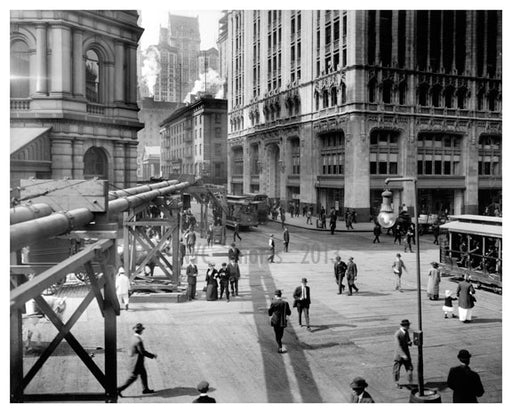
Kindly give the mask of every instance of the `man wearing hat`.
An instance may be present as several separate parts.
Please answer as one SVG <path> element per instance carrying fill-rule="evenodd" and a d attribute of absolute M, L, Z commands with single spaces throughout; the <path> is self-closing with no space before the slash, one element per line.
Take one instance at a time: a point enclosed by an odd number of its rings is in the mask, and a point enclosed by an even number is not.
<path fill-rule="evenodd" d="M 293 306 L 297 308 L 299 320 L 299 324 L 302 328 L 302 313 L 304 312 L 307 329 L 310 330 L 309 315 L 309 309 L 311 301 L 310 298 L 310 288 L 307 284 L 307 279 L 302 277 L 301 285 L 296 288 L 293 295 L 294 302 Z"/>
<path fill-rule="evenodd" d="M 222 263 L 221 268 L 218 272 L 218 276 L 220 284 L 220 290 L 219 299 L 222 299 L 225 290 L 227 302 L 231 301 L 230 300 L 229 283 L 229 273 L 227 267 L 227 263 L 223 262 L 225 263 Z"/>
<path fill-rule="evenodd" d="M 157 355 L 149 352 L 145 350 L 141 336 L 143 331 L 145 328 L 141 323 L 137 323 L 133 328 L 134 331 L 128 352 L 130 357 L 130 366 L 131 374 L 124 384 L 117 389 L 118 396 L 123 397 L 121 392 L 131 385 L 137 378 L 140 375 L 143 387 L 143 394 L 147 394 L 154 393 L 154 390 L 148 388 L 147 372 L 145 368 L 144 361 L 145 357 L 157 359 Z"/>
<path fill-rule="evenodd" d="M 209 383 L 206 381 L 202 381 L 198 384 L 197 389 L 200 393 L 199 397 L 193 400 L 193 403 L 216 403 L 216 400 L 213 398 L 208 396 L 207 393 L 209 389 Z"/>
<path fill-rule="evenodd" d="M 413 378 L 413 367 L 409 348 L 412 344 L 408 331 L 410 326 L 409 320 L 405 319 L 401 321 L 399 330 L 397 330 L 394 336 L 395 340 L 395 347 L 393 371 L 393 377 L 397 388 L 402 388 L 399 383 L 401 366 L 404 365 L 407 373 L 409 384 L 412 384 Z"/>
<path fill-rule="evenodd" d="M 355 377 L 350 385 L 353 391 L 351 398 L 351 403 L 374 403 L 374 401 L 369 393 L 364 390 L 368 385 L 364 378 L 360 377 Z"/>
<path fill-rule="evenodd" d="M 118 300 L 120 305 L 124 304 L 127 311 L 129 307 L 129 297 L 130 281 L 129 277 L 125 273 L 124 267 L 120 267 L 118 271 L 118 275 L 116 279 L 116 292 Z"/>
<path fill-rule="evenodd" d="M 346 274 L 349 292 L 348 295 L 351 296 L 352 294 L 352 289 L 353 291 L 354 289 L 357 294 L 359 292 L 359 288 L 355 285 L 355 281 L 357 277 L 358 272 L 357 270 L 357 266 L 353 261 L 353 257 L 348 258 L 347 268 L 345 274 Z"/>
<path fill-rule="evenodd" d="M 342 294 L 343 290 L 345 287 L 343 283 L 343 279 L 345 276 L 347 265 L 342 261 L 340 256 L 336 256 L 336 260 L 334 266 L 334 273 L 338 287 L 338 294 Z"/>
<path fill-rule="evenodd" d="M 478 403 L 477 397 L 481 397 L 484 393 L 484 391 L 479 374 L 470 369 L 469 365 L 471 356 L 468 350 L 463 349 L 459 351 L 457 358 L 461 361 L 461 365 L 451 368 L 448 375 L 447 382 L 448 387 L 453 390 L 453 403 Z"/>
<path fill-rule="evenodd" d="M 239 262 L 239 258 L 241 254 L 241 252 L 236 246 L 235 242 L 233 242 L 230 247 L 228 251 L 228 258 L 229 260 L 233 260 L 238 263 Z"/>
<path fill-rule="evenodd" d="M 268 315 L 272 318 L 270 319 L 271 325 L 274 329 L 276 341 L 278 345 L 278 353 L 284 353 L 288 350 L 282 345 L 282 338 L 284 333 L 284 329 L 287 325 L 287 316 L 291 316 L 291 311 L 288 302 L 282 299 L 282 290 L 276 290 L 274 298 L 272 302 L 268 311 Z"/>
<path fill-rule="evenodd" d="M 188 286 L 187 293 L 187 297 L 189 301 L 195 299 L 196 291 L 197 280 L 198 270 L 197 266 L 195 263 L 196 260 L 195 257 L 190 257 L 189 264 L 186 269 L 187 280 Z"/>

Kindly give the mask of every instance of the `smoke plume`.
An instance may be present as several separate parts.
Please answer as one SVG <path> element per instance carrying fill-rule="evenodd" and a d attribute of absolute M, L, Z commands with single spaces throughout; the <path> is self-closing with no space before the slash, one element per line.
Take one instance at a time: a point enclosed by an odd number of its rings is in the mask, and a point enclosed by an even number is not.
<path fill-rule="evenodd" d="M 211 68 L 208 68 L 206 73 L 202 73 L 199 75 L 199 79 L 195 81 L 193 89 L 187 96 L 184 101 L 190 103 L 192 96 L 196 96 L 206 94 L 212 95 L 216 98 L 223 98 L 223 86 L 224 82 L 220 77 L 218 72 Z M 205 88 L 205 77 L 206 79 L 206 91 Z"/>
<path fill-rule="evenodd" d="M 160 55 L 158 49 L 154 46 L 149 46 L 143 53 L 142 60 L 143 62 L 141 71 L 143 80 L 149 91 L 150 96 L 154 96 L 154 90 L 158 74 L 160 73 Z"/>

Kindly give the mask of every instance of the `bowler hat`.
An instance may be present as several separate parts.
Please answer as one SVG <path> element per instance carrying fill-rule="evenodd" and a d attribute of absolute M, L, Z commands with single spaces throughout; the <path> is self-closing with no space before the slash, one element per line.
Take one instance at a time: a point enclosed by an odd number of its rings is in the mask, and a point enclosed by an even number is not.
<path fill-rule="evenodd" d="M 203 380 L 197 386 L 197 390 L 202 393 L 206 393 L 209 389 L 209 384 L 208 382 Z"/>
<path fill-rule="evenodd" d="M 304 283 L 307 283 L 307 278 L 303 277 L 305 278 L 302 278 L 302 282 Z"/>
<path fill-rule="evenodd" d="M 275 290 L 275 295 L 280 297 L 282 295 L 282 291 L 280 289 L 276 289 L 278 290 Z"/>
<path fill-rule="evenodd" d="M 410 326 L 410 321 L 407 319 L 405 319 L 401 321 L 400 325 L 403 326 Z"/>
<path fill-rule="evenodd" d="M 135 330 L 144 330 L 145 328 L 142 323 L 138 323 L 134 325 L 133 328 Z"/>
<path fill-rule="evenodd" d="M 471 355 L 468 350 L 463 349 L 461 350 L 460 350 L 457 357 L 460 359 L 467 359 L 471 358 Z"/>
<path fill-rule="evenodd" d="M 351 383 L 350 386 L 352 389 L 357 389 L 366 388 L 368 385 L 364 378 L 360 377 L 355 377 Z"/>

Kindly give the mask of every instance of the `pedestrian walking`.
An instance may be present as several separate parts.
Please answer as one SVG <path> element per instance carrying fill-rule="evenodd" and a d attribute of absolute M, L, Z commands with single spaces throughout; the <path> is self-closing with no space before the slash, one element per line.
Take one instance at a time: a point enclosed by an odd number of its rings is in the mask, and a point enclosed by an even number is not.
<path fill-rule="evenodd" d="M 183 242 L 183 238 L 181 238 L 180 241 L 179 250 L 180 264 L 180 268 L 183 267 L 184 261 L 184 257 L 185 259 L 187 249 L 185 243 Z"/>
<path fill-rule="evenodd" d="M 201 381 L 197 387 L 198 392 L 199 391 L 200 395 L 198 398 L 194 399 L 192 403 L 216 403 L 216 402 L 215 398 L 213 398 L 207 395 L 207 394 L 209 390 L 209 383 L 206 381 Z"/>
<path fill-rule="evenodd" d="M 193 255 L 195 254 L 196 234 L 194 230 L 190 229 L 184 236 L 185 238 L 187 247 L 189 254 Z"/>
<path fill-rule="evenodd" d="M 220 286 L 220 290 L 219 299 L 223 299 L 222 298 L 225 291 L 227 303 L 228 302 L 230 301 L 229 282 L 230 275 L 227 267 L 227 263 L 223 262 L 225 263 L 222 263 L 221 268 L 218 272 L 218 277 Z"/>
<path fill-rule="evenodd" d="M 283 208 L 281 211 L 280 217 L 281 219 L 282 229 L 284 229 L 285 225 L 285 219 L 286 221 L 285 212 Z"/>
<path fill-rule="evenodd" d="M 475 294 L 475 290 L 473 286 L 470 282 L 470 275 L 466 273 L 463 281 L 459 283 L 456 293 L 459 301 L 458 305 L 459 307 L 459 320 L 465 323 L 470 323 L 472 318 L 472 312 L 474 305 L 476 301 Z"/>
<path fill-rule="evenodd" d="M 406 267 L 402 259 L 401 258 L 401 254 L 397 252 L 395 260 L 392 265 L 392 267 L 395 279 L 395 290 L 399 290 L 400 292 L 404 291 L 402 290 L 401 281 L 401 277 L 404 270 L 407 271 Z"/>
<path fill-rule="evenodd" d="M 303 217 L 305 217 L 307 213 L 307 206 L 303 206 L 302 211 Z"/>
<path fill-rule="evenodd" d="M 484 393 L 484 389 L 479 374 L 470 369 L 469 367 L 471 355 L 468 350 L 463 349 L 459 351 L 458 356 L 457 356 L 462 365 L 450 368 L 447 380 L 447 386 L 453 390 L 453 403 L 478 403 L 477 397 L 481 397 Z"/>
<path fill-rule="evenodd" d="M 436 262 L 431 262 L 431 268 L 428 274 L 427 291 L 427 295 L 430 300 L 438 300 L 439 296 L 439 285 L 441 281 L 441 277 L 439 268 L 439 264 Z"/>
<path fill-rule="evenodd" d="M 435 221 L 433 225 L 432 226 L 432 232 L 434 237 L 433 244 L 434 244 L 438 245 L 439 243 L 438 239 L 440 231 L 440 229 L 438 221 Z"/>
<path fill-rule="evenodd" d="M 274 263 L 275 251 L 275 242 L 272 234 L 271 233 L 268 244 L 269 246 L 269 255 L 267 259 L 269 263 Z"/>
<path fill-rule="evenodd" d="M 293 307 L 296 307 L 298 312 L 299 324 L 302 328 L 302 314 L 304 313 L 307 330 L 311 330 L 310 326 L 309 309 L 311 302 L 310 292 L 310 288 L 307 284 L 307 279 L 302 277 L 301 285 L 296 288 L 293 295 L 294 301 Z"/>
<path fill-rule="evenodd" d="M 242 240 L 239 234 L 240 228 L 238 220 L 236 220 L 235 223 L 234 227 L 233 242 L 236 242 L 236 238 L 237 238 L 241 241 Z"/>
<path fill-rule="evenodd" d="M 349 208 L 347 208 L 345 212 L 345 222 L 346 228 L 347 230 L 352 229 L 353 229 L 352 223 L 353 215 Z"/>
<path fill-rule="evenodd" d="M 238 263 L 239 262 L 239 258 L 241 255 L 241 251 L 237 248 L 235 243 L 233 242 L 230 247 L 228 251 L 228 258 L 229 260 L 233 260 Z"/>
<path fill-rule="evenodd" d="M 287 252 L 288 252 L 288 249 L 290 238 L 289 232 L 287 227 L 284 227 L 283 236 L 284 251 Z"/>
<path fill-rule="evenodd" d="M 345 276 L 347 266 L 344 261 L 342 261 L 340 256 L 337 256 L 335 261 L 334 268 L 334 273 L 335 277 L 338 287 L 338 295 L 342 294 L 345 287 L 343 283 L 343 279 Z"/>
<path fill-rule="evenodd" d="M 380 238 L 379 238 L 382 232 L 381 227 L 378 223 L 376 223 L 373 229 L 374 238 L 373 243 L 380 243 Z"/>
<path fill-rule="evenodd" d="M 335 207 L 331 207 L 330 214 L 330 227 L 331 235 L 335 235 L 334 234 L 336 227 L 337 217 L 336 210 L 333 208 Z"/>
<path fill-rule="evenodd" d="M 401 245 L 402 229 L 401 225 L 398 222 L 393 228 L 394 243 L 395 245 L 398 240 L 398 244 Z"/>
<path fill-rule="evenodd" d="M 357 223 L 357 213 L 355 209 L 352 209 L 351 214 L 351 223 Z"/>
<path fill-rule="evenodd" d="M 196 294 L 196 290 L 198 270 L 196 263 L 195 257 L 191 257 L 189 261 L 189 265 L 187 267 L 186 271 L 188 287 L 187 292 L 187 296 L 189 301 L 195 299 Z"/>
<path fill-rule="evenodd" d="M 312 213 L 311 209 L 307 209 L 306 216 L 306 224 L 308 224 L 312 225 Z"/>
<path fill-rule="evenodd" d="M 444 312 L 444 318 L 447 319 L 449 314 L 450 314 L 451 318 L 455 318 L 456 317 L 453 312 L 454 312 L 453 301 L 457 299 L 456 295 L 454 295 L 452 291 L 448 289 L 446 290 L 445 291 L 445 295 L 444 304 L 442 308 Z"/>
<path fill-rule="evenodd" d="M 227 268 L 228 273 L 229 277 L 229 280 L 231 291 L 232 296 L 238 296 L 238 287 L 240 276 L 240 271 L 238 263 L 234 260 L 231 260 Z"/>
<path fill-rule="evenodd" d="M 402 365 L 404 366 L 407 374 L 409 385 L 411 385 L 413 380 L 413 367 L 409 348 L 412 344 L 408 331 L 410 326 L 409 320 L 405 319 L 400 322 L 400 328 L 396 331 L 394 336 L 395 344 L 395 348 L 393 370 L 393 376 L 396 387 L 399 388 L 403 387 L 399 384 L 400 376 L 400 370 Z"/>
<path fill-rule="evenodd" d="M 209 262 L 207 271 L 205 279 L 206 285 L 206 301 L 216 301 L 218 298 L 218 284 L 217 279 L 218 273 L 213 262 Z"/>
<path fill-rule="evenodd" d="M 120 267 L 118 271 L 118 275 L 116 278 L 116 292 L 118 300 L 120 305 L 125 304 L 125 310 L 129 310 L 129 298 L 130 280 L 128 276 L 127 276 L 123 267 Z"/>
<path fill-rule="evenodd" d="M 347 265 L 346 274 L 349 292 L 348 295 L 351 296 L 352 294 L 352 289 L 353 291 L 354 289 L 357 294 L 359 292 L 359 288 L 355 285 L 355 280 L 357 279 L 358 269 L 357 271 L 357 266 L 353 261 L 353 257 L 349 257 Z"/>
<path fill-rule="evenodd" d="M 144 362 L 145 358 L 157 359 L 157 355 L 149 352 L 145 350 L 142 338 L 141 336 L 145 328 L 141 323 L 137 323 L 133 328 L 134 332 L 130 344 L 128 353 L 130 358 L 130 366 L 131 374 L 124 384 L 117 389 L 117 393 L 119 397 L 123 397 L 121 392 L 128 388 L 132 383 L 136 381 L 137 377 L 140 376 L 143 388 L 142 394 L 147 394 L 154 393 L 154 391 L 148 387 L 148 382 L 147 373 Z"/>
<path fill-rule="evenodd" d="M 405 237 L 405 242 L 406 240 L 404 251 L 406 253 L 408 248 L 411 253 L 413 252 L 411 243 L 412 243 L 414 237 L 414 233 L 411 227 L 410 226 L 407 230 Z"/>
<path fill-rule="evenodd" d="M 291 315 L 291 311 L 288 302 L 282 298 L 282 291 L 278 289 L 275 291 L 274 298 L 268 310 L 268 314 L 271 318 L 270 321 L 271 325 L 274 329 L 275 337 L 278 347 L 278 353 L 284 353 L 288 350 L 286 348 L 282 343 L 282 339 L 284 332 L 284 330 L 287 326 L 287 317 Z"/>
<path fill-rule="evenodd" d="M 208 227 L 206 234 L 207 242 L 207 246 L 209 247 L 213 246 L 213 224 L 210 224 Z"/>
<path fill-rule="evenodd" d="M 351 403 L 374 403 L 374 401 L 370 394 L 365 390 L 368 385 L 364 378 L 360 377 L 355 377 L 351 383 L 350 386 L 352 390 Z"/>

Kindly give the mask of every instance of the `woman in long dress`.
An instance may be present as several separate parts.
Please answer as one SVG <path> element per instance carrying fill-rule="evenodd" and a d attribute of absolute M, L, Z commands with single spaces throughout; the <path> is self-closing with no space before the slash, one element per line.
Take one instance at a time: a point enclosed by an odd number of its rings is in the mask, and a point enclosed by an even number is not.
<path fill-rule="evenodd" d="M 208 269 L 206 275 L 206 282 L 207 286 L 206 293 L 206 301 L 214 301 L 218 299 L 218 292 L 217 271 L 214 267 L 215 263 L 208 263 Z"/>
<path fill-rule="evenodd" d="M 469 274 L 465 274 L 463 281 L 459 283 L 457 290 L 457 294 L 459 302 L 459 320 L 465 323 L 471 322 L 472 314 L 472 310 L 476 301 L 474 297 L 475 293 L 475 290 L 473 286 L 469 281 L 470 277 Z"/>
<path fill-rule="evenodd" d="M 432 262 L 431 265 L 432 266 L 428 274 L 427 291 L 427 295 L 430 300 L 438 300 L 439 296 L 439 285 L 441 280 L 439 266 L 438 262 Z"/>

